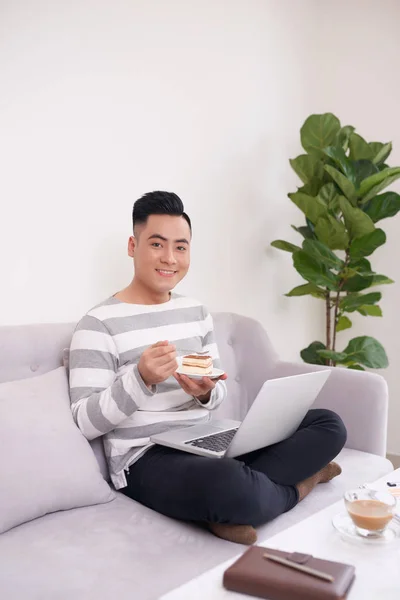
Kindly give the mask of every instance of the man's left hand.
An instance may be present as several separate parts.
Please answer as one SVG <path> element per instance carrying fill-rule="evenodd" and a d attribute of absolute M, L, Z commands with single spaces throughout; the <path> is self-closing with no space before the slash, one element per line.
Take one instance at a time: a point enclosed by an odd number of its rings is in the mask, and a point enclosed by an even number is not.
<path fill-rule="evenodd" d="M 193 396 L 203 403 L 207 403 L 209 401 L 211 392 L 215 387 L 218 380 L 227 380 L 227 375 L 224 374 L 215 379 L 211 379 L 205 376 L 200 379 L 193 379 L 185 375 L 175 373 L 173 375 L 183 389 L 188 395 Z"/>

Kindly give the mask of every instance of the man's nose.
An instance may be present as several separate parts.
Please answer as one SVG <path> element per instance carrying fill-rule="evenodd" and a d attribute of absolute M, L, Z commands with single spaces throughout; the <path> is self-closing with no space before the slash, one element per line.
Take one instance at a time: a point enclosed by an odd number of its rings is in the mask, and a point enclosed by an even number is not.
<path fill-rule="evenodd" d="M 176 259 L 174 254 L 173 249 L 167 249 L 169 248 L 165 249 L 165 253 L 163 255 L 162 261 L 167 264 L 169 265 L 176 264 Z"/>

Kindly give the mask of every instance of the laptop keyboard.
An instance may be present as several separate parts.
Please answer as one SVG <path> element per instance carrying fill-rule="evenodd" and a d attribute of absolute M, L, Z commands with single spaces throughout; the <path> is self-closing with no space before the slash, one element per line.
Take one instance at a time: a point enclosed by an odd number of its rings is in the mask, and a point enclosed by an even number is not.
<path fill-rule="evenodd" d="M 221 452 L 226 450 L 231 442 L 238 429 L 237 427 L 233 429 L 210 435 L 201 437 L 196 439 L 185 442 L 185 444 L 200 448 L 201 448 L 216 452 Z"/>

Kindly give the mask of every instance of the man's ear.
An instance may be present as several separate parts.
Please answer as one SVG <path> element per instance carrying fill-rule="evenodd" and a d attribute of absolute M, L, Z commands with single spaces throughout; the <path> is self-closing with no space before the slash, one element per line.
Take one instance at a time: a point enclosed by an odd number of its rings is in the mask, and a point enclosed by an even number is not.
<path fill-rule="evenodd" d="M 128 255 L 133 258 L 134 257 L 134 253 L 136 249 L 137 244 L 137 240 L 134 236 L 130 236 L 129 240 L 128 241 Z"/>

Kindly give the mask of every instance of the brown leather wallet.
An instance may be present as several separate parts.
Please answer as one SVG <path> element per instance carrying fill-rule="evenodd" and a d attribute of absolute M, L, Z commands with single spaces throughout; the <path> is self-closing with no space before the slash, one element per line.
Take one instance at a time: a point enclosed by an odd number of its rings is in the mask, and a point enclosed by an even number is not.
<path fill-rule="evenodd" d="M 336 600 L 345 598 L 354 580 L 355 574 L 355 566 L 316 558 L 307 554 L 283 552 L 278 550 L 256 546 L 252 546 L 232 565 L 224 572 L 223 584 L 226 589 L 270 600 Z M 265 558 L 265 553 L 279 557 L 324 573 L 333 577 L 333 581 L 326 581 L 315 576 Z"/>

